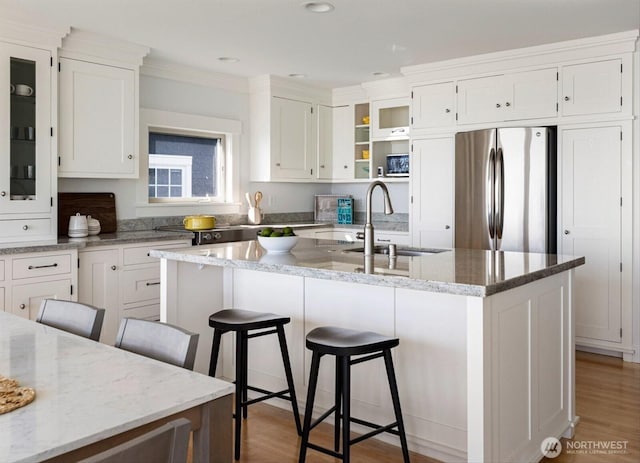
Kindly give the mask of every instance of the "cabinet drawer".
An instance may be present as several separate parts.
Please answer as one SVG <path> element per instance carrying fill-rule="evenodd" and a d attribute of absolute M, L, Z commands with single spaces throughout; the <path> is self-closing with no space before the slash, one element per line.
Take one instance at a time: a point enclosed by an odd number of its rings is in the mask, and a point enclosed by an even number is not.
<path fill-rule="evenodd" d="M 21 239 L 28 240 L 40 236 L 46 237 L 50 235 L 52 223 L 50 219 L 21 219 L 17 220 L 6 220 L 0 221 L 0 240 L 10 240 Z"/>
<path fill-rule="evenodd" d="M 71 272 L 71 254 L 56 254 L 54 255 L 49 255 L 35 256 L 23 258 L 17 258 L 13 259 L 12 275 L 13 279 L 19 279 L 62 274 L 67 274 Z"/>
<path fill-rule="evenodd" d="M 122 303 L 127 304 L 160 299 L 160 264 L 148 267 L 125 270 L 122 273 L 121 285 L 122 291 Z"/>
<path fill-rule="evenodd" d="M 159 258 L 150 257 L 148 254 L 151 249 L 159 249 L 174 248 L 184 246 L 190 246 L 190 242 L 184 242 L 171 242 L 159 244 L 157 243 L 153 243 L 142 246 L 126 248 L 123 251 L 123 263 L 125 266 L 130 265 L 152 263 L 159 263 Z"/>
<path fill-rule="evenodd" d="M 154 304 L 137 307 L 122 310 L 122 317 L 128 317 L 160 321 L 160 307 L 158 303 Z"/>

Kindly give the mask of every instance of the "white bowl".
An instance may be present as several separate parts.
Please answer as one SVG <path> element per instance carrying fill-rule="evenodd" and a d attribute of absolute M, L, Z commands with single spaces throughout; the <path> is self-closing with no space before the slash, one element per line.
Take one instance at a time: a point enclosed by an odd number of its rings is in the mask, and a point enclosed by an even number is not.
<path fill-rule="evenodd" d="M 268 237 L 258 236 L 258 240 L 261 246 L 265 249 L 270 253 L 287 253 L 297 244 L 298 238 L 297 236 Z"/>

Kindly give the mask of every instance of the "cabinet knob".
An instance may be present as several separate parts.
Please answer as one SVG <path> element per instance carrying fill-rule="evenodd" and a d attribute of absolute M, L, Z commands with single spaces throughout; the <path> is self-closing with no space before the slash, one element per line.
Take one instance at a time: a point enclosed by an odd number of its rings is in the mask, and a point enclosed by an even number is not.
<path fill-rule="evenodd" d="M 29 226 L 27 225 L 25 225 L 21 228 L 25 231 L 27 231 L 29 228 Z"/>
<path fill-rule="evenodd" d="M 129 160 L 133 159 L 133 155 L 129 154 L 131 155 L 128 155 L 128 159 L 131 159 Z"/>
<path fill-rule="evenodd" d="M 111 268 L 111 270 L 115 271 L 117 268 L 115 265 L 112 265 Z"/>
<path fill-rule="evenodd" d="M 445 225 L 445 229 L 450 229 L 450 226 L 449 225 Z"/>
<path fill-rule="evenodd" d="M 27 306 L 23 303 L 24 304 L 20 304 L 19 308 L 22 310 L 24 310 L 26 307 Z"/>
<path fill-rule="evenodd" d="M 452 111 L 448 108 L 446 108 L 445 111 L 445 113 L 449 113 Z"/>
<path fill-rule="evenodd" d="M 344 169 L 348 169 L 348 165 L 344 165 Z"/>
<path fill-rule="evenodd" d="M 7 193 L 5 192 L 7 191 L 1 191 L 0 194 L 0 196 L 5 197 Z"/>
<path fill-rule="evenodd" d="M 497 103 L 499 104 L 496 104 L 496 108 L 501 108 L 501 104 Z"/>
<path fill-rule="evenodd" d="M 564 99 L 564 101 L 569 101 L 570 99 L 570 97 L 569 96 L 565 96 Z"/>
<path fill-rule="evenodd" d="M 281 164 L 279 163 L 274 164 L 279 167 L 280 167 Z"/>
<path fill-rule="evenodd" d="M 506 102 L 505 105 L 506 107 L 510 107 L 510 102 Z"/>
<path fill-rule="evenodd" d="M 568 230 L 564 230 L 564 234 L 566 235 L 570 234 L 570 231 Z"/>
<path fill-rule="evenodd" d="M 319 165 L 321 166 L 319 167 L 324 169 L 325 167 L 325 165 Z"/>

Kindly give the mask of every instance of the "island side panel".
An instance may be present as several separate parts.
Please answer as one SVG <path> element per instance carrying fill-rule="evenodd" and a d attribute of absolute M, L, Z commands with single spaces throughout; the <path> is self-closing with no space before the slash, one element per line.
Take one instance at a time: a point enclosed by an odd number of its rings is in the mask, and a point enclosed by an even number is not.
<path fill-rule="evenodd" d="M 572 374 L 573 362 L 572 322 L 570 272 L 565 272 L 483 299 L 469 297 L 467 309 L 468 347 L 468 441 L 469 461 L 538 461 L 542 456 L 540 444 L 547 437 L 559 437 L 573 426 L 574 421 L 572 401 L 574 386 Z"/>

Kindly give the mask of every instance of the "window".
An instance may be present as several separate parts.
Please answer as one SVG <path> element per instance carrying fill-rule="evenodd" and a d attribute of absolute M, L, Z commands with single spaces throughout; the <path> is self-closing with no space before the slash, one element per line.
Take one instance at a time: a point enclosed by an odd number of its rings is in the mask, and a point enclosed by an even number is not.
<path fill-rule="evenodd" d="M 149 131 L 149 201 L 161 201 L 183 199 L 219 198 L 223 180 L 222 173 L 224 169 L 222 151 L 224 144 L 224 135 L 209 134 L 205 136 L 197 136 L 153 131 Z"/>

